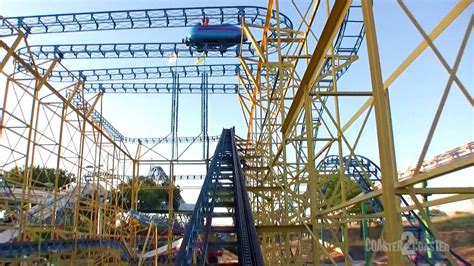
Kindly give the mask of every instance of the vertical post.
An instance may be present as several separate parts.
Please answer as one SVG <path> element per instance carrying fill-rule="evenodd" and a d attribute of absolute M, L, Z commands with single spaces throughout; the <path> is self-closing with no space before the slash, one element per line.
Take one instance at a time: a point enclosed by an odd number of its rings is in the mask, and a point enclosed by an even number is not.
<path fill-rule="evenodd" d="M 158 225 L 155 225 L 154 236 L 155 242 L 154 244 L 155 248 L 154 265 L 154 266 L 158 266 Z"/>
<path fill-rule="evenodd" d="M 205 72 L 202 73 L 201 86 L 201 135 L 203 139 L 203 160 L 205 160 L 206 164 L 206 172 L 207 172 L 209 164 L 209 150 L 208 127 L 208 93 L 209 95 L 208 86 L 208 74 Z"/>
<path fill-rule="evenodd" d="M 364 22 L 366 30 L 366 38 L 371 77 L 377 133 L 382 181 L 382 198 L 384 207 L 385 223 L 385 241 L 392 243 L 401 239 L 402 228 L 400 206 L 400 200 L 395 191 L 395 186 L 398 181 L 392 128 L 388 90 L 384 89 L 378 48 L 373 10 L 373 4 L 371 0 L 363 0 L 362 5 Z M 390 250 L 387 252 L 389 265 L 403 265 L 404 261 L 400 251 Z"/>
<path fill-rule="evenodd" d="M 307 135 L 307 152 L 308 156 L 307 165 L 310 200 L 310 208 L 312 228 L 313 237 L 312 242 L 312 265 L 320 265 L 320 254 L 319 239 L 318 234 L 319 232 L 317 215 L 318 211 L 317 202 L 317 196 L 319 179 L 319 175 L 315 168 L 314 141 L 312 126 L 312 114 L 311 99 L 309 95 L 305 95 L 304 100 L 304 113 Z"/>
<path fill-rule="evenodd" d="M 57 235 L 56 229 L 58 228 L 56 227 L 57 221 L 57 214 L 56 216 L 57 208 L 57 204 L 59 193 L 59 176 L 61 172 L 60 168 L 62 148 L 63 138 L 63 133 L 64 125 L 66 122 L 66 115 L 67 107 L 69 107 L 64 102 L 61 112 L 61 119 L 59 133 L 58 149 L 57 153 L 56 170 L 54 181 L 54 193 L 53 191 L 54 197 L 53 208 L 52 210 L 51 219 L 53 227 L 53 231 L 52 238 L 55 239 Z"/>
<path fill-rule="evenodd" d="M 132 210 L 137 210 L 138 208 L 138 199 L 139 185 L 140 187 L 139 180 L 139 164 L 138 160 L 134 159 L 133 162 L 133 172 L 131 188 L 131 199 L 130 206 Z M 132 222 L 130 230 L 130 234 L 131 248 L 130 248 L 132 257 L 133 256 L 135 256 L 136 252 L 136 247 L 137 223 L 136 221 L 132 219 Z M 138 151 L 140 148 L 140 143 L 139 146 Z"/>
<path fill-rule="evenodd" d="M 428 247 L 431 247 L 432 245 L 431 241 L 430 240 L 429 234 L 425 228 L 426 227 L 421 226 L 422 231 L 421 234 L 420 238 L 424 238 L 424 240 Z M 427 252 L 428 259 L 430 260 L 434 257 L 433 256 L 432 248 L 427 248 L 426 252 Z M 431 215 L 430 212 L 429 207 L 424 208 L 427 215 L 429 219 Z M 428 194 L 423 194 L 423 202 L 428 202 Z M 422 184 L 423 189 L 428 187 L 428 183 L 429 182 L 425 181 Z M 426 226 L 426 224 L 423 220 L 423 222 Z"/>
<path fill-rule="evenodd" d="M 74 196 L 75 200 L 74 203 L 73 237 L 76 241 L 79 237 L 79 217 L 81 194 L 80 195 L 82 183 L 83 175 L 84 151 L 86 146 L 85 141 L 86 128 L 87 124 L 84 116 L 80 129 L 80 134 L 79 151 L 78 158 L 79 162 L 77 176 L 77 182 L 76 186 L 74 190 Z M 75 244 L 74 251 L 72 257 L 72 261 L 76 261 L 76 258 L 78 251 L 77 241 Z M 78 118 L 78 121 L 80 121 L 79 110 L 76 114 Z M 83 96 L 84 90 L 85 89 L 81 85 L 82 93 Z M 83 98 L 82 107 L 85 104 Z"/>
<path fill-rule="evenodd" d="M 367 215 L 367 202 L 363 201 L 362 203 L 361 201 L 361 210 L 363 218 L 362 223 L 362 235 L 365 247 L 364 252 L 365 266 L 370 266 L 371 264 L 371 253 L 369 249 L 370 247 L 368 240 L 369 236 L 369 228 L 368 219 L 364 217 Z"/>
<path fill-rule="evenodd" d="M 337 130 L 337 146 L 339 161 L 338 174 L 337 178 L 338 178 L 341 190 L 341 203 L 346 202 L 347 198 L 346 177 L 344 173 L 345 169 L 344 170 L 343 160 L 344 156 L 343 153 L 342 132 L 339 130 Z M 348 236 L 348 228 L 346 223 L 340 224 L 341 235 L 343 246 L 343 252 L 344 256 L 345 264 L 347 266 L 351 264 L 349 253 L 349 245 L 350 239 Z M 331 46 L 330 49 L 331 70 L 332 86 L 329 90 L 336 92 L 338 91 L 337 82 L 336 64 L 334 46 Z M 337 127 L 342 129 L 340 114 L 339 99 L 337 95 L 334 98 L 334 105 Z M 328 17 L 330 13 L 330 5 L 329 0 L 326 0 L 326 13 Z M 341 210 L 344 217 L 347 213 L 346 209 Z M 324 102 L 321 97 L 321 105 L 324 105 Z M 318 113 L 322 113 L 319 110 Z M 318 119 L 322 119 L 321 117 Z"/>
<path fill-rule="evenodd" d="M 11 80 L 7 79 L 5 88 L 3 105 L 1 110 L 0 117 L 0 139 L 1 139 L 3 131 L 5 118 L 5 111 L 7 107 L 8 94 L 10 87 L 10 81 Z"/>
<path fill-rule="evenodd" d="M 173 75 L 172 94 L 172 99 L 171 122 L 172 143 L 172 147 L 171 152 L 172 152 L 171 156 L 172 160 L 177 159 L 179 153 L 178 150 L 178 125 L 179 103 L 179 75 L 173 72 L 172 77 Z"/>
<path fill-rule="evenodd" d="M 173 257 L 172 248 L 173 233 L 174 223 L 174 186 L 175 182 L 174 167 L 174 163 L 172 160 L 170 163 L 170 179 L 168 184 L 166 188 L 165 188 L 168 192 L 168 218 L 169 220 L 168 225 L 169 223 L 168 231 L 167 240 L 168 260 L 171 261 Z"/>

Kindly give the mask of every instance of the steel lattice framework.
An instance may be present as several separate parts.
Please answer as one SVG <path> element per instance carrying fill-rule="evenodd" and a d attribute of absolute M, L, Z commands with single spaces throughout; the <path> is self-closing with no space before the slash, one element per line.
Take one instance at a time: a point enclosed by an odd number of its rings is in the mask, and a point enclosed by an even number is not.
<path fill-rule="evenodd" d="M 383 56 L 379 51 L 381 29 L 374 19 L 374 3 L 370 0 L 311 1 L 306 4 L 292 2 L 286 5 L 299 20 L 296 25 L 284 14 L 280 0 L 269 0 L 266 7 L 204 7 L 113 11 L 0 18 L 0 76 L 5 85 L 0 92 L 3 101 L 0 120 L 0 170 L 4 170 L 0 183 L 0 203 L 9 221 L 0 221 L 0 263 L 72 262 L 79 264 L 142 264 L 174 261 L 180 246 L 177 264 L 206 263 L 205 255 L 193 260 L 199 248 L 206 254 L 209 247 L 227 247 L 250 265 L 354 264 L 358 253 L 364 254 L 364 263 L 369 265 L 379 258 L 369 248 L 366 240 L 377 239 L 396 244 L 407 231 L 426 245 L 442 239 L 430 215 L 430 207 L 474 198 L 473 187 L 430 187 L 428 182 L 474 166 L 473 142 L 426 160 L 453 84 L 470 105 L 474 105 L 473 96 L 457 74 L 472 31 L 473 19 L 471 15 L 463 37 L 458 29 L 460 48 L 451 66 L 435 41 L 472 7 L 472 0 L 458 0 L 429 33 L 402 0 L 397 1 L 401 12 L 422 38 L 386 79 L 382 77 Z M 248 41 L 229 49 L 205 47 L 202 52 L 209 58 L 237 58 L 238 64 L 187 65 L 68 70 L 61 61 L 78 59 L 165 58 L 175 54 L 179 57 L 201 57 L 203 53 L 181 43 L 160 43 L 30 44 L 26 36 L 36 34 L 188 27 L 200 22 L 208 17 L 212 26 L 227 23 L 240 26 Z M 426 138 L 417 161 L 405 172 L 397 174 L 396 138 L 393 128 L 389 93 L 399 79 L 410 72 L 408 67 L 428 49 L 440 63 L 448 78 Z M 166 137 L 127 138 L 102 115 L 104 93 L 167 93 L 172 95 L 171 133 Z M 208 135 L 208 93 L 236 94 L 246 120 L 247 136 L 241 139 L 228 129 L 220 137 Z M 157 166 L 167 169 L 170 178 L 159 187 L 167 192 L 168 204 L 155 217 L 138 212 L 138 196 L 144 185 L 144 168 Z M 178 133 L 179 96 L 183 93 L 201 93 L 201 131 L 198 136 L 180 137 Z M 409 257 L 398 250 L 385 250 L 388 265 L 418 263 L 457 265 L 468 263 L 454 251 L 433 248 Z M 176 183 L 181 180 L 203 180 L 204 186 L 194 212 L 175 209 L 173 205 Z M 341 81 L 355 64 L 367 64 L 368 89 L 353 88 Z M 37 165 L 47 166 L 55 172 L 54 182 L 38 186 Z M 196 142 L 202 142 L 202 159 L 186 157 L 186 151 Z M 212 225 L 212 218 L 233 217 L 233 227 L 218 228 Z M 180 173 L 179 166 L 206 168 L 207 175 Z M 238 77 L 235 83 L 209 83 L 208 77 Z M 68 169 L 69 185 L 60 184 L 61 169 Z M 209 158 L 209 142 L 217 142 L 215 157 Z M 262 257 L 249 255 L 259 240 Z M 236 241 L 214 242 L 225 234 L 230 234 Z M 201 78 L 201 83 L 186 82 L 186 78 Z M 164 151 L 163 144 L 172 144 L 171 152 Z M 358 155 L 372 151 L 373 158 Z M 182 227 L 188 222 L 184 239 Z M 228 212 L 213 211 L 216 206 Z"/>
<path fill-rule="evenodd" d="M 6 18 L 0 25 L 0 35 L 7 36 L 14 34 L 15 30 L 10 25 L 23 30 L 28 34 L 92 31 L 154 28 L 185 27 L 196 25 L 201 22 L 203 17 L 210 17 L 210 25 L 220 25 L 226 23 L 236 25 L 240 25 L 244 16 L 247 23 L 259 26 L 263 26 L 266 21 L 267 10 L 261 7 L 243 6 L 234 6 L 232 7 L 206 7 L 132 10 L 118 11 L 90 12 L 67 14 L 59 14 L 39 16 L 27 16 L 10 18 Z M 281 14 L 271 13 L 269 18 L 273 24 L 277 24 L 283 29 L 293 29 L 292 22 L 285 15 Z"/>
<path fill-rule="evenodd" d="M 391 244 L 402 238 L 402 224 L 408 223 L 409 215 L 404 214 L 416 211 L 420 213 L 415 219 L 414 234 L 422 238 L 416 231 L 420 228 L 426 232 L 424 241 L 431 242 L 440 236 L 432 224 L 427 207 L 473 198 L 472 188 L 448 187 L 442 189 L 426 187 L 427 181 L 474 165 L 473 155 L 469 153 L 422 172 L 423 163 L 446 98 L 442 99 L 417 164 L 411 172 L 409 178 L 398 179 L 391 120 L 388 88 L 426 48 L 431 47 L 449 74 L 453 74 L 451 67 L 446 64 L 433 42 L 445 29 L 471 5 L 471 1 L 459 1 L 429 35 L 423 31 L 416 19 L 402 1 L 398 1 L 401 8 L 423 37 L 422 41 L 386 80 L 382 79 L 372 1 L 336 1 L 332 3 L 315 1 L 305 6 L 292 5 L 303 21 L 294 30 L 303 33 L 292 38 L 285 36 L 266 37 L 271 26 L 269 22 L 264 28 L 261 44 L 253 43 L 258 55 L 257 74 L 248 72 L 238 78 L 244 90 L 238 95 L 248 126 L 247 151 L 244 156 L 254 217 L 261 240 L 266 264 L 301 265 L 307 263 L 314 265 L 329 263 L 336 265 L 342 257 L 347 266 L 355 262 L 354 252 L 364 253 L 364 243 L 353 238 L 354 224 L 361 223 L 361 228 L 369 229 L 369 224 L 379 224 L 383 216 L 383 239 Z M 338 80 L 351 64 L 357 63 L 359 51 L 364 41 L 366 45 L 372 90 L 341 89 Z M 371 130 L 375 131 L 372 148 L 377 147 L 380 169 L 365 158 L 357 156 L 362 136 Z M 432 250 L 430 254 L 419 254 L 418 260 L 430 263 L 445 263 L 455 265 L 466 261 L 449 252 Z M 398 250 L 386 250 L 389 265 L 401 265 L 413 259 L 405 257 Z M 327 15 L 319 35 L 312 30 L 318 13 L 325 5 Z M 461 60 L 472 27 L 472 16 L 462 41 L 456 64 Z M 252 25 L 241 24 L 249 40 L 258 38 Z M 473 99 L 459 80 L 453 79 L 472 107 Z M 425 193 L 440 194 L 449 191 L 454 195 L 431 201 Z M 279 11 L 280 1 L 270 0 L 267 8 Z M 242 67 L 257 60 L 240 55 Z M 274 54 L 267 49 L 276 44 L 286 46 Z M 330 174 L 325 167 L 318 168 L 317 164 L 329 166 L 329 162 L 334 168 Z M 375 175 L 378 186 L 370 186 L 370 177 Z M 370 264 L 374 257 L 366 252 L 365 263 Z M 367 126 L 369 119 L 374 121 L 375 129 Z M 367 239 L 369 230 L 360 233 Z M 345 158 L 351 158 L 350 164 L 345 164 Z M 312 40 L 317 44 L 309 49 Z M 335 253 L 342 255 L 336 261 Z M 451 80 L 445 92 L 450 90 Z M 354 210 L 364 211 L 354 214 Z M 415 185 L 424 187 L 419 189 Z"/>

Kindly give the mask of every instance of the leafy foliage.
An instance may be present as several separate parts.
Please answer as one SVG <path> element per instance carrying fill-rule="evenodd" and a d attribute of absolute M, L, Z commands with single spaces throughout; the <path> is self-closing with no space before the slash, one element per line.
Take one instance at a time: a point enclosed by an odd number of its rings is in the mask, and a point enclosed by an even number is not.
<path fill-rule="evenodd" d="M 334 200 L 332 205 L 335 206 L 341 203 L 342 201 L 340 194 L 342 189 L 340 187 L 341 183 L 338 175 L 332 175 L 328 177 L 325 183 L 326 188 L 324 192 L 327 198 L 331 198 L 332 194 L 337 192 L 339 195 L 335 196 Z M 361 190 L 356 182 L 352 179 L 345 178 L 343 181 L 345 182 L 346 196 L 346 200 L 349 200 L 361 193 Z M 361 210 L 360 206 L 354 206 L 348 210 L 351 213 L 359 213 L 360 215 Z"/>
<path fill-rule="evenodd" d="M 151 181 L 146 181 L 141 184 L 140 189 L 138 192 L 138 211 L 145 212 L 167 212 L 168 208 L 169 194 L 169 183 L 157 184 Z M 122 191 L 122 196 L 117 196 L 123 205 L 124 209 L 131 209 L 131 193 L 132 181 L 127 182 L 129 183 L 124 183 L 119 186 L 119 191 Z M 174 211 L 178 210 L 182 198 L 181 196 L 179 187 L 173 187 L 173 207 Z"/>
<path fill-rule="evenodd" d="M 54 185 L 56 174 L 58 174 L 58 187 L 61 187 L 73 181 L 72 175 L 67 172 L 67 171 L 60 169 L 58 173 L 55 168 L 50 168 L 46 167 L 36 166 L 37 167 L 25 168 L 21 168 L 15 167 L 5 174 L 5 179 L 7 182 L 18 183 L 23 183 L 25 171 L 30 171 L 30 178 L 32 187 L 53 187 Z"/>

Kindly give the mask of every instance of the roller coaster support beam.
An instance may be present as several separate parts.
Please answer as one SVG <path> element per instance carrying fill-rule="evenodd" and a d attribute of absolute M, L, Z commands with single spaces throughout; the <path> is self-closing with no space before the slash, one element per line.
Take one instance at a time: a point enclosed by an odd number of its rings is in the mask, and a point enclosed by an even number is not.
<path fill-rule="evenodd" d="M 201 86 L 201 133 L 203 140 L 203 158 L 206 162 L 206 172 L 207 172 L 209 164 L 209 150 L 208 127 L 208 98 L 209 92 L 207 88 L 208 88 L 208 76 L 206 72 L 202 73 Z"/>
<path fill-rule="evenodd" d="M 473 2 L 468 0 L 466 1 L 463 0 L 458 2 L 453 8 L 439 23 L 431 32 L 428 36 L 433 42 L 447 29 L 449 25 L 465 11 Z M 388 90 L 389 86 L 424 52 L 428 46 L 427 40 L 423 39 L 418 45 L 397 68 L 384 82 L 384 89 Z M 342 129 L 345 131 L 373 104 L 374 99 L 371 97 L 363 104 L 352 118 L 346 123 Z"/>
<path fill-rule="evenodd" d="M 296 119 L 299 112 L 303 106 L 304 102 L 304 97 L 307 97 L 307 95 L 313 86 L 316 80 L 316 76 L 324 65 L 327 52 L 331 45 L 334 38 L 342 25 L 345 15 L 350 7 L 351 1 L 343 0 L 336 0 L 325 25 L 318 43 L 317 44 L 300 84 L 297 92 L 291 105 L 286 118 L 283 123 L 281 131 L 286 136 L 289 134 L 290 130 Z"/>
<path fill-rule="evenodd" d="M 395 192 L 395 185 L 398 181 L 397 176 L 397 170 L 390 110 L 389 97 L 388 92 L 384 89 L 376 33 L 374 17 L 372 9 L 373 5 L 371 0 L 362 1 L 363 16 L 366 29 L 366 38 L 370 70 L 376 122 L 382 180 L 382 195 L 385 219 L 385 240 L 391 243 L 401 240 L 402 230 L 401 215 L 399 203 L 401 201 Z M 387 251 L 389 265 L 403 265 L 404 261 L 400 251 L 392 250 Z"/>

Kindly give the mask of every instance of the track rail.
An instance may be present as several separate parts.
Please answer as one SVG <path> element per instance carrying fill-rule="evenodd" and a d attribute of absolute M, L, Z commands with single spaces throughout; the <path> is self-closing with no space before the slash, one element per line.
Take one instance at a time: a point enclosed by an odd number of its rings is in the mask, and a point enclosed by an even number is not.
<path fill-rule="evenodd" d="M 233 47 L 227 48 L 218 44 L 206 44 L 203 48 L 198 50 L 183 43 L 106 43 L 84 44 L 39 45 L 31 45 L 28 50 L 25 46 L 16 52 L 24 59 L 28 60 L 31 52 L 35 60 L 42 59 L 52 59 L 55 57 L 60 57 L 66 59 L 95 59 L 100 58 L 104 59 L 123 58 L 168 58 L 175 54 L 180 58 L 196 58 L 202 56 L 202 53 L 205 53 L 206 57 L 213 58 L 228 57 L 236 57 L 240 55 L 247 57 L 252 57 L 256 56 L 255 51 L 250 43 L 239 44 Z"/>
<path fill-rule="evenodd" d="M 171 94 L 174 89 L 173 84 L 165 83 L 96 83 L 93 82 L 89 83 L 84 83 L 84 89 L 86 93 L 98 93 L 100 92 L 105 93 L 158 93 Z M 179 83 L 177 88 L 180 94 L 186 94 L 201 93 L 205 89 L 210 93 L 217 94 L 236 94 L 240 87 L 236 84 L 217 83 L 207 84 L 206 88 L 203 88 L 202 83 Z"/>
<path fill-rule="evenodd" d="M 203 7 L 130 10 L 72 13 L 11 17 L 5 18 L 8 22 L 18 28 L 23 29 L 27 34 L 33 34 L 97 31 L 137 29 L 162 28 L 189 27 L 200 23 L 204 17 L 208 17 L 210 22 L 209 25 L 218 25 L 226 23 L 236 25 L 240 25 L 244 17 L 246 24 L 262 26 L 265 24 L 267 9 L 262 7 L 252 6 L 230 6 L 226 7 Z M 281 29 L 293 29 L 292 21 L 285 15 L 281 13 L 279 15 L 280 19 L 278 21 L 276 12 L 271 12 L 271 25 L 275 25 L 279 22 Z M 0 36 L 8 36 L 16 33 L 3 20 L 0 24 Z"/>
<path fill-rule="evenodd" d="M 57 71 L 53 71 L 49 77 L 49 81 L 62 82 L 72 82 L 79 78 L 85 81 L 101 81 L 124 80 L 141 80 L 154 79 L 171 78 L 175 75 L 179 75 L 180 78 L 200 77 L 201 73 L 206 73 L 210 76 L 215 77 L 222 77 L 244 75 L 244 71 L 239 64 L 215 64 L 211 65 L 192 65 L 170 66 L 146 67 L 122 68 L 94 69 L 87 70 Z M 249 68 L 251 72 L 256 72 L 257 68 L 255 64 L 248 64 Z M 45 69 L 39 69 L 39 71 L 43 76 L 46 71 Z"/>
<path fill-rule="evenodd" d="M 204 265 L 209 263 L 211 250 L 226 247 L 232 250 L 236 247 L 240 265 L 264 265 L 259 243 L 245 186 L 245 182 L 235 141 L 234 129 L 224 129 L 221 135 L 200 193 L 198 200 L 187 228 L 184 238 L 174 265 Z M 224 228 L 212 226 L 212 219 L 214 215 L 214 208 L 227 208 L 229 217 L 233 218 L 233 225 Z M 235 243 L 230 240 L 230 235 L 224 236 L 226 234 L 235 234 L 237 239 Z M 193 258 L 196 254 L 200 254 L 194 262 Z"/>

